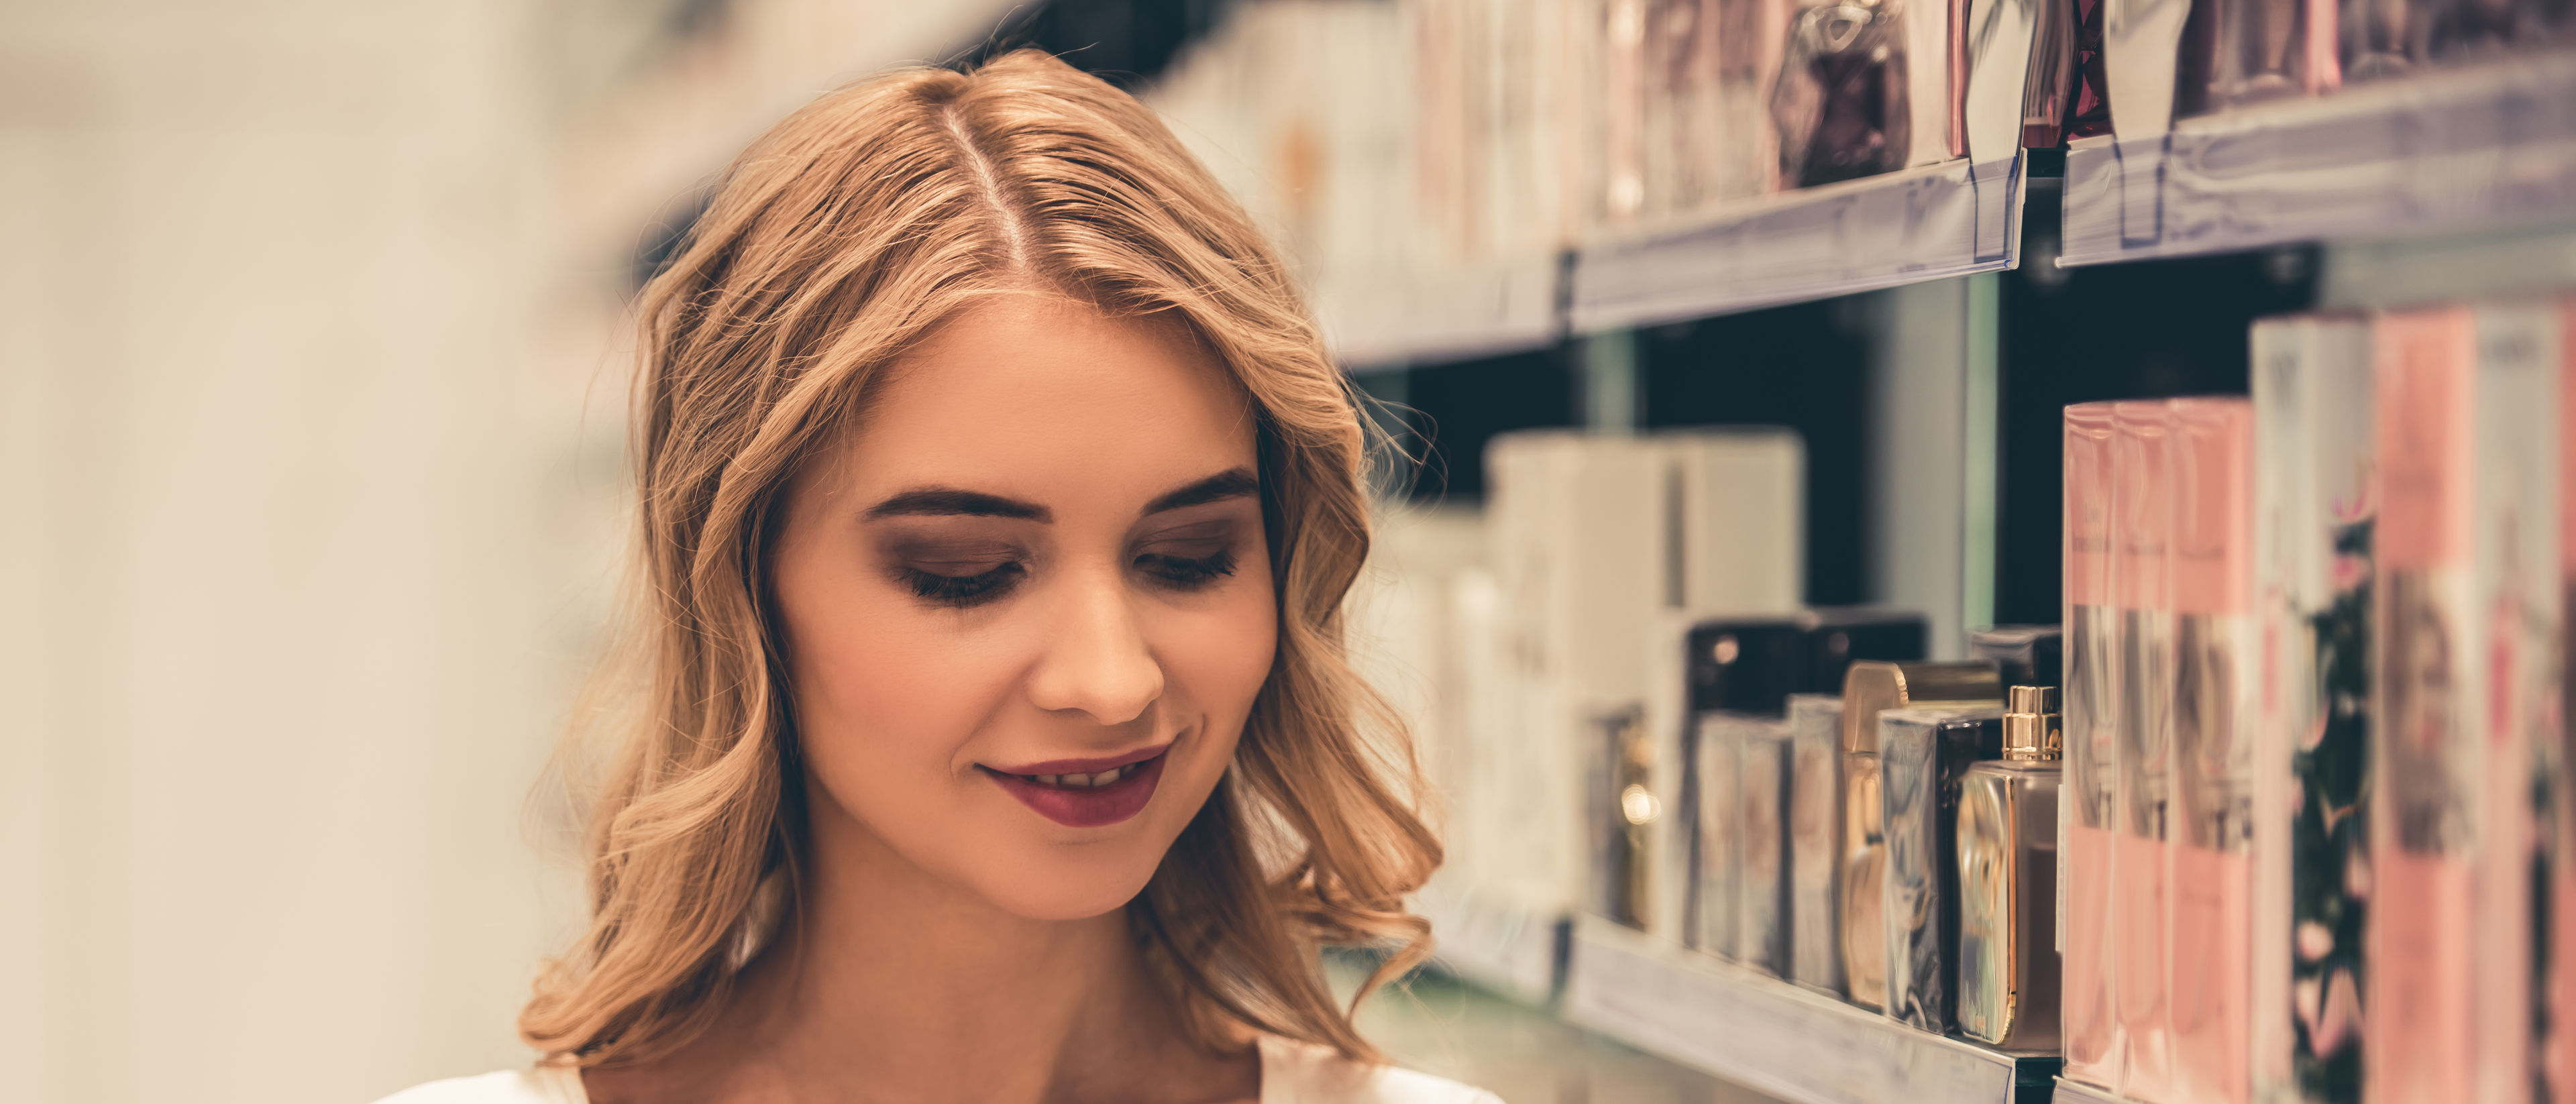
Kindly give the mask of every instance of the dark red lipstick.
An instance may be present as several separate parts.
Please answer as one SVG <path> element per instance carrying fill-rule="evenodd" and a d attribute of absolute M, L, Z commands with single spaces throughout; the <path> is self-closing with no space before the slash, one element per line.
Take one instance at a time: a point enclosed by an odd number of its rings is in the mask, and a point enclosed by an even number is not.
<path fill-rule="evenodd" d="M 1138 815 L 1153 796 L 1170 743 L 1117 756 L 1085 759 L 1061 759 L 1002 767 L 978 766 L 1008 793 L 1050 820 L 1072 827 L 1097 827 L 1119 823 Z"/>

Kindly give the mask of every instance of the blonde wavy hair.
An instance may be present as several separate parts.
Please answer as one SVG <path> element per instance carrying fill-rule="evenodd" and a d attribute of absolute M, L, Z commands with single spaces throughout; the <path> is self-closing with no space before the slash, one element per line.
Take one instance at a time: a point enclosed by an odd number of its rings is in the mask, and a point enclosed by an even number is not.
<path fill-rule="evenodd" d="M 803 785 L 786 667 L 765 603 L 764 558 L 785 488 L 802 460 L 846 434 L 884 366 L 933 327 L 979 299 L 1035 289 L 1075 297 L 1113 315 L 1180 318 L 1251 396 L 1279 615 L 1278 650 L 1227 775 L 1126 911 L 1155 971 L 1209 1045 L 1230 1049 L 1242 1027 L 1319 1044 L 1359 1060 L 1377 1058 L 1321 976 L 1320 946 L 1359 943 L 1389 948 L 1363 996 L 1429 954 L 1429 927 L 1403 904 L 1439 863 L 1441 848 L 1416 811 L 1420 775 L 1402 725 L 1345 662 L 1342 605 L 1369 548 L 1365 441 L 1357 398 L 1328 355 L 1280 260 L 1244 213 L 1145 106 L 1046 54 L 1020 50 L 966 73 L 928 67 L 894 72 L 827 94 L 776 126 L 736 160 L 675 260 L 643 291 L 635 437 L 640 536 L 629 624 L 605 680 L 625 699 L 609 724 L 586 846 L 593 912 L 586 935 L 543 971 L 518 1023 L 524 1038 L 556 1060 L 586 1065 L 651 1060 L 703 1033 L 728 1002 L 740 972 L 780 914 L 794 910 Z"/>

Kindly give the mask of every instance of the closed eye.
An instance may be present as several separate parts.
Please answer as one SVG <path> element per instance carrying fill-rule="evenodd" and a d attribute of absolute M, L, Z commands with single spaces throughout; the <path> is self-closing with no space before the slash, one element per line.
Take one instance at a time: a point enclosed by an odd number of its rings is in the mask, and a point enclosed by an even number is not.
<path fill-rule="evenodd" d="M 1220 579 L 1233 574 L 1236 567 L 1235 557 L 1230 550 L 1220 550 L 1204 557 L 1185 557 L 1156 553 L 1147 553 L 1137 556 L 1137 567 L 1155 581 L 1169 588 L 1186 592 L 1204 589 Z"/>
<path fill-rule="evenodd" d="M 1019 561 L 1004 561 L 983 571 L 970 574 L 953 574 L 925 570 L 909 564 L 898 568 L 897 574 L 915 596 L 932 604 L 957 608 L 968 608 L 996 600 L 1013 588 L 1026 573 L 1026 568 Z"/>

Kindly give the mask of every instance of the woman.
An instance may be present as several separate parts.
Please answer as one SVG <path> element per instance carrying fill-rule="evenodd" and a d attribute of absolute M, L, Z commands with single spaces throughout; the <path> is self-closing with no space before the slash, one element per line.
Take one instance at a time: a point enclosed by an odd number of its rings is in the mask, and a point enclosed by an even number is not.
<path fill-rule="evenodd" d="M 594 914 L 588 934 L 541 978 L 520 1029 L 549 1059 L 534 1070 L 430 1084 L 392 1098 L 402 1104 L 806 1100 L 1488 1102 L 1490 1094 L 1381 1066 L 1319 974 L 1319 944 L 1368 941 L 1397 947 L 1369 988 L 1422 959 L 1428 927 L 1401 904 L 1438 863 L 1439 847 L 1411 809 L 1415 772 L 1400 729 L 1344 663 L 1339 606 L 1367 550 L 1361 428 L 1352 399 L 1268 244 L 1145 107 L 1046 55 L 1021 51 L 972 72 L 908 70 L 830 94 L 782 123 L 740 158 L 677 260 L 646 290 L 638 423 L 642 572 L 615 750 L 589 838 Z"/>

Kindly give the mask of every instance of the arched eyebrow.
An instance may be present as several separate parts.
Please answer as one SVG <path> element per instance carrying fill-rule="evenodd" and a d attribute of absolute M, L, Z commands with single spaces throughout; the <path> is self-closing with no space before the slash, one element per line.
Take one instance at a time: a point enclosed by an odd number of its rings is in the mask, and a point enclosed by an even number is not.
<path fill-rule="evenodd" d="M 1147 515 L 1253 495 L 1258 492 L 1258 480 L 1250 468 L 1238 467 L 1193 482 L 1163 495 L 1149 503 L 1141 513 Z"/>
<path fill-rule="evenodd" d="M 864 516 L 872 520 L 892 516 L 973 516 L 996 517 L 1052 523 L 1052 512 L 1045 506 L 982 492 L 945 487 L 930 486 L 909 489 L 892 496 L 867 509 Z M 1257 494 L 1258 480 L 1249 468 L 1238 467 L 1192 482 L 1156 498 L 1141 513 L 1147 515 Z"/>
<path fill-rule="evenodd" d="M 895 516 L 981 516 L 1052 522 L 1051 512 L 1044 506 L 990 494 L 943 487 L 921 487 L 907 490 L 885 499 L 866 511 L 865 518 L 874 519 Z"/>

